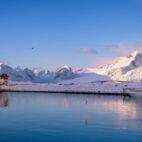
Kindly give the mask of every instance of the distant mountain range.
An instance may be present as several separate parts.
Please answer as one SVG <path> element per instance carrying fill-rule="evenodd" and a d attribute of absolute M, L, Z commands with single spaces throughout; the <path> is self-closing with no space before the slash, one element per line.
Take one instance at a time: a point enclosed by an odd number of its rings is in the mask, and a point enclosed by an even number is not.
<path fill-rule="evenodd" d="M 25 82 L 44 83 L 54 83 L 58 82 L 71 83 L 82 83 L 86 82 L 105 81 L 111 80 L 120 81 L 121 81 L 142 80 L 142 53 L 136 51 L 125 57 L 121 57 L 117 60 L 114 60 L 114 62 L 105 66 L 98 68 L 90 68 L 74 70 L 70 67 L 66 65 L 64 66 L 59 67 L 56 71 L 52 72 L 48 70 L 44 70 L 34 69 L 32 70 L 28 68 L 22 69 L 19 67 L 15 69 L 9 66 L 4 64 L 0 64 L 0 73 L 7 73 L 12 81 Z"/>
<path fill-rule="evenodd" d="M 59 68 L 54 72 L 50 72 L 49 70 L 43 70 L 37 69 L 37 68 L 32 70 L 28 68 L 23 69 L 19 67 L 15 69 L 9 66 L 4 64 L 0 64 L 0 71 L 1 75 L 3 73 L 7 73 L 9 76 L 11 81 L 26 82 L 43 83 L 58 82 L 62 80 L 71 79 L 75 78 L 76 77 L 78 76 L 72 71 L 71 67 L 65 66 L 63 66 Z"/>

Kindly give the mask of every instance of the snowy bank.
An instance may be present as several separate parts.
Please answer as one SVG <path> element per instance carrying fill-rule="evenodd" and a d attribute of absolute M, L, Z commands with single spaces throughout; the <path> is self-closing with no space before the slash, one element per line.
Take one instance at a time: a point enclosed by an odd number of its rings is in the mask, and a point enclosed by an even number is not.
<path fill-rule="evenodd" d="M 27 83 L 20 84 L 22 83 L 12 83 L 8 85 L 10 86 L 1 86 L 1 91 L 6 91 L 23 92 L 41 92 L 66 93 L 75 93 L 98 94 L 115 94 L 126 95 L 126 93 L 124 93 L 124 89 L 127 88 L 135 87 L 136 88 L 140 86 L 140 83 L 138 82 L 132 83 L 134 82 L 101 82 L 98 82 L 94 83 L 71 83 L 65 84 L 61 83 L 55 84 L 43 84 L 31 83 L 25 84 Z"/>

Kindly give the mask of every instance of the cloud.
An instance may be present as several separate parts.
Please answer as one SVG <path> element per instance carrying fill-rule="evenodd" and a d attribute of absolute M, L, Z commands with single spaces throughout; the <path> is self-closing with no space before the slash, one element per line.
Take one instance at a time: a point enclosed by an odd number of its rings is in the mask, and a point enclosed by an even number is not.
<path fill-rule="evenodd" d="M 138 51 L 142 52 L 142 43 L 141 43 L 137 45 L 136 50 L 138 50 Z"/>
<path fill-rule="evenodd" d="M 110 64 L 114 62 L 114 60 L 115 60 L 117 59 L 106 57 L 100 57 L 96 58 L 93 62 L 93 65 L 94 63 L 96 67 L 100 67 L 104 66 L 108 64 Z"/>
<path fill-rule="evenodd" d="M 139 49 L 138 46 L 134 45 L 130 43 L 124 43 L 126 44 L 122 43 L 118 43 L 120 44 L 112 44 L 104 45 L 102 46 L 104 50 L 108 51 L 109 49 L 110 54 L 115 55 L 117 57 L 121 56 L 125 56 L 135 51 L 136 50 L 140 50 L 141 46 Z"/>
<path fill-rule="evenodd" d="M 137 51 L 142 52 L 142 44 L 133 45 L 131 44 L 122 44 L 118 47 L 120 48 L 114 49 L 113 48 L 112 52 L 116 53 L 117 56 L 124 56 L 128 55 L 137 50 Z"/>
<path fill-rule="evenodd" d="M 130 44 L 114 44 L 106 45 L 102 46 L 104 50 L 104 51 L 108 51 L 109 49 L 109 52 L 110 56 L 105 56 L 101 55 L 101 54 L 100 52 L 100 56 L 96 57 L 96 59 L 94 59 L 93 63 L 97 66 L 95 67 L 100 67 L 105 65 L 110 64 L 116 61 L 116 59 L 117 61 L 119 57 L 126 56 L 130 54 L 136 50 L 141 51 L 142 51 L 142 46 L 140 46 L 140 45 L 136 47 L 135 45 L 135 48 L 132 44 L 128 43 Z"/>
<path fill-rule="evenodd" d="M 98 47 L 111 49 L 118 49 L 119 48 L 119 44 L 105 44 L 103 45 L 99 45 Z"/>
<path fill-rule="evenodd" d="M 112 52 L 113 52 L 118 56 L 125 56 L 131 53 L 136 50 L 137 49 L 135 49 L 130 45 L 124 46 L 126 45 L 122 45 L 118 48 L 113 50 Z"/>
<path fill-rule="evenodd" d="M 97 51 L 95 49 L 91 48 L 82 48 L 78 51 L 80 51 L 80 53 L 87 54 L 97 54 Z"/>
<path fill-rule="evenodd" d="M 97 46 L 95 46 L 99 48 L 99 55 L 94 57 L 94 60 L 92 61 L 92 65 L 96 67 L 99 67 L 109 64 L 116 62 L 120 56 L 121 57 L 126 56 L 137 50 L 138 51 L 142 52 L 142 43 L 133 44 L 131 43 L 118 43 L 114 44 L 107 44 L 101 45 L 101 44 Z M 91 48 L 82 48 L 78 51 L 80 51 L 80 53 L 89 54 L 98 54 L 98 53 L 95 49 Z M 104 52 L 101 52 L 102 51 Z M 107 54 L 109 55 L 106 55 Z"/>

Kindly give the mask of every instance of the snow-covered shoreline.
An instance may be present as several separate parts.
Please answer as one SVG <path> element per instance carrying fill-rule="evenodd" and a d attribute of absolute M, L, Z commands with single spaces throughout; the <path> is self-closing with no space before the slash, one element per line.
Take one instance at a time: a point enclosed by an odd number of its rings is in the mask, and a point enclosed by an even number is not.
<path fill-rule="evenodd" d="M 141 86 L 140 82 L 111 82 L 107 81 L 109 82 L 105 82 L 87 83 L 71 83 L 65 84 L 61 83 L 55 84 L 48 84 L 30 83 L 20 83 L 12 82 L 8 85 L 10 86 L 1 86 L 0 90 L 3 91 L 24 92 L 41 92 L 58 93 L 77 93 L 84 94 L 82 93 L 91 94 L 106 94 L 127 95 L 127 93 L 123 91 L 125 90 L 123 89 L 130 88 L 140 88 Z"/>

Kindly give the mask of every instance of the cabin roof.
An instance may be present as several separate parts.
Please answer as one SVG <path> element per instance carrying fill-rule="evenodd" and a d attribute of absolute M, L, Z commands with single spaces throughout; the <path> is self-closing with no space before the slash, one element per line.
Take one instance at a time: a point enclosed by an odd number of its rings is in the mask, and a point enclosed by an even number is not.
<path fill-rule="evenodd" d="M 0 78 L 3 79 L 8 79 L 9 78 L 8 74 L 4 73 L 0 75 Z"/>

